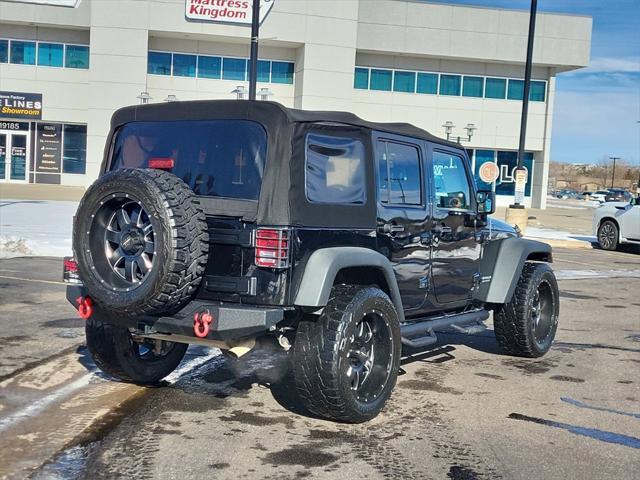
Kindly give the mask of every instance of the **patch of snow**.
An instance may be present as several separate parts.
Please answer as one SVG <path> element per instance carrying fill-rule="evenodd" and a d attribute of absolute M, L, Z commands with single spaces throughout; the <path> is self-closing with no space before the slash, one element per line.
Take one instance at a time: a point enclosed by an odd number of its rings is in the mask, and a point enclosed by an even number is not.
<path fill-rule="evenodd" d="M 558 280 L 573 280 L 595 278 L 636 278 L 640 277 L 640 270 L 555 270 L 555 275 Z"/>
<path fill-rule="evenodd" d="M 0 258 L 8 258 L 24 256 L 52 256 L 59 257 L 72 254 L 72 230 L 73 218 L 79 202 L 32 200 L 10 200 L 2 199 L 0 203 Z"/>
<path fill-rule="evenodd" d="M 534 227 L 527 227 L 526 232 L 526 237 L 533 238 L 542 239 L 563 240 L 575 242 L 594 242 L 597 240 L 595 236 L 583 235 L 557 230 Z"/>

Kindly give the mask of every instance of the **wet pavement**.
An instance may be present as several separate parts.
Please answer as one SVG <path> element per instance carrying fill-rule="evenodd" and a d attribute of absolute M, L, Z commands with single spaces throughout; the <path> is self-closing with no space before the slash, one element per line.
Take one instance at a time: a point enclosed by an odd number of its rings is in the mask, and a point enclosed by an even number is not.
<path fill-rule="evenodd" d="M 241 361 L 232 361 L 204 348 L 192 348 L 180 369 L 158 388 L 142 389 L 114 381 L 97 371 L 83 349 L 52 333 L 50 350 L 73 349 L 30 369 L 27 361 L 11 367 L 0 387 L 0 474 L 23 479 L 30 471 L 33 478 L 342 478 L 421 478 L 445 479 L 506 478 L 635 478 L 640 464 L 640 295 L 640 256 L 625 252 L 554 250 L 561 291 L 561 315 L 556 344 L 544 358 L 533 360 L 502 356 L 493 337 L 491 321 L 485 331 L 471 335 L 440 333 L 440 344 L 428 352 L 407 352 L 393 397 L 382 415 L 364 425 L 343 425 L 317 419 L 304 412 L 287 382 L 283 352 L 268 347 L 251 353 Z M 73 311 L 54 301 L 23 329 L 39 340 L 44 322 L 73 316 Z M 2 294 L 1 338 L 12 317 Z M 31 291 L 23 284 L 0 277 L 16 295 Z M 73 330 L 81 334 L 82 327 L 53 327 Z M 34 269 L 43 276 L 46 267 Z M 33 469 L 51 458 L 43 468 Z"/>

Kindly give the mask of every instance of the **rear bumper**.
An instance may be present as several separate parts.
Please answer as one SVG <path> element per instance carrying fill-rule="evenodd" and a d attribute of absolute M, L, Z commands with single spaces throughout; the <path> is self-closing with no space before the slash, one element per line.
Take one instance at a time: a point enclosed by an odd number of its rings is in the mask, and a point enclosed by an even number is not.
<path fill-rule="evenodd" d="M 201 312 L 208 312 L 214 317 L 207 338 L 214 340 L 230 340 L 257 335 L 268 331 L 276 326 L 284 318 L 284 309 L 275 307 L 251 307 L 239 305 L 229 305 L 209 301 L 193 300 L 184 308 L 174 315 L 158 317 L 152 316 L 137 317 L 111 316 L 106 312 L 101 312 L 97 309 L 95 315 L 105 315 L 104 320 L 111 323 L 152 333 L 173 334 L 197 338 L 194 333 L 194 314 Z M 66 295 L 68 301 L 77 309 L 77 299 L 88 294 L 82 285 L 68 285 Z"/>

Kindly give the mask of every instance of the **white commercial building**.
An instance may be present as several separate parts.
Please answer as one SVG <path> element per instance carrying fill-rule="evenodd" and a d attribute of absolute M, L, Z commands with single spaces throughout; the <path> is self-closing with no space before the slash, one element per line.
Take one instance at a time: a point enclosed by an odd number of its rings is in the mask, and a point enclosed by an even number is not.
<path fill-rule="evenodd" d="M 266 89 L 270 99 L 295 108 L 351 111 L 368 120 L 409 122 L 445 138 L 448 121 L 452 138 L 459 138 L 469 151 L 476 171 L 483 162 L 498 162 L 501 178 L 494 184 L 500 203 L 508 203 L 514 190 L 512 174 L 518 142 L 529 12 L 412 1 L 386 0 L 276 0 L 261 29 L 258 89 Z M 0 181 L 88 186 L 98 174 L 111 115 L 118 107 L 138 103 L 147 91 L 152 101 L 235 98 L 236 86 L 246 86 L 250 31 L 249 27 L 193 20 L 190 9 L 204 17 L 224 16 L 223 10 L 242 6 L 246 0 L 41 0 L 21 2 L 0 0 Z M 556 74 L 588 65 L 592 22 L 590 17 L 541 13 L 537 16 L 532 90 L 524 162 L 529 171 L 525 203 L 540 208 L 545 204 Z M 471 140 L 466 139 L 469 123 L 475 127 Z M 266 8 L 273 0 L 261 0 Z"/>

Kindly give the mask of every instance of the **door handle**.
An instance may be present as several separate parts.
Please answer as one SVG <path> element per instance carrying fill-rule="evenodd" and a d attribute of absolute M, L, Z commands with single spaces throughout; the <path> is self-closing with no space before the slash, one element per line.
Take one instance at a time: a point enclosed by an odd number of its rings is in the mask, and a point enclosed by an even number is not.
<path fill-rule="evenodd" d="M 379 231 L 383 233 L 388 233 L 393 234 L 403 232 L 405 231 L 405 227 L 401 225 L 397 225 L 392 223 L 386 223 L 379 227 Z"/>

